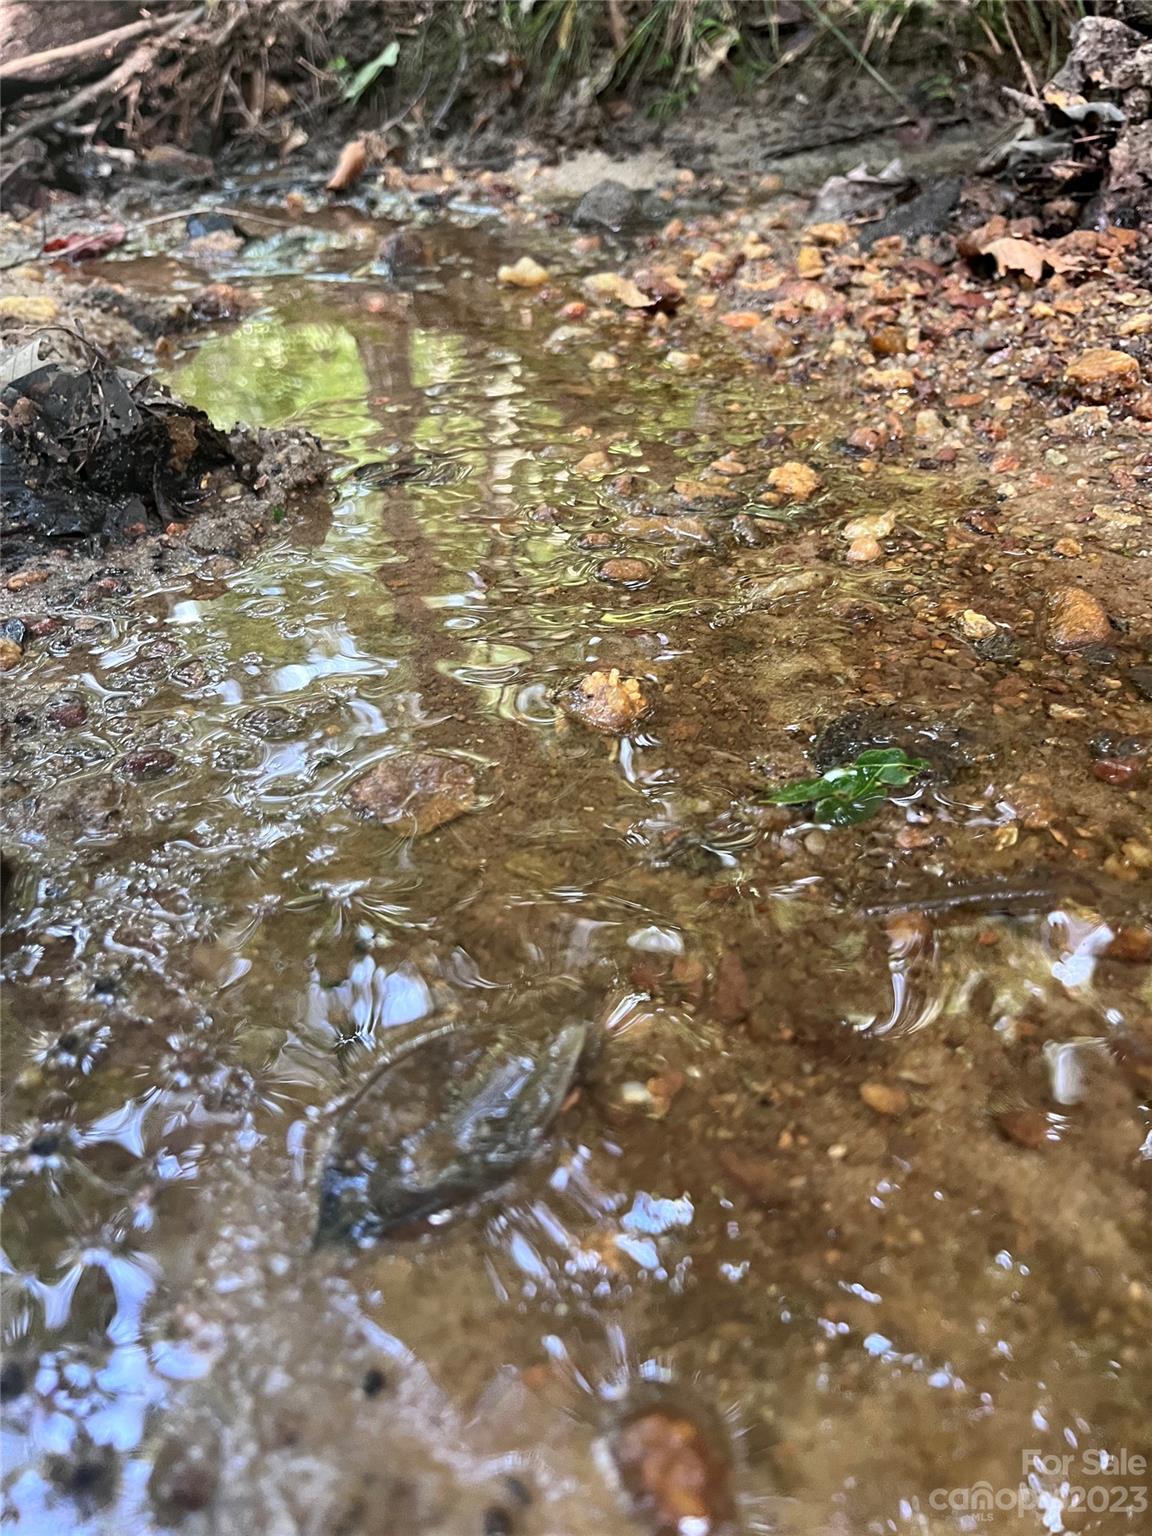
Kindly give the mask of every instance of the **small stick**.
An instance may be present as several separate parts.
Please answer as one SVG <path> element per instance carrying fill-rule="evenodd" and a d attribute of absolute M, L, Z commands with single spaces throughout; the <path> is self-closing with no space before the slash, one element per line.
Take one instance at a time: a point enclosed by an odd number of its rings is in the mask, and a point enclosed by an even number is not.
<path fill-rule="evenodd" d="M 11 80 L 36 82 L 36 71 L 46 66 L 71 60 L 81 60 L 91 54 L 103 51 L 115 52 L 121 45 L 136 37 L 154 32 L 160 23 L 156 17 L 150 17 L 76 42 L 20 57 L 0 64 L 0 84 Z"/>

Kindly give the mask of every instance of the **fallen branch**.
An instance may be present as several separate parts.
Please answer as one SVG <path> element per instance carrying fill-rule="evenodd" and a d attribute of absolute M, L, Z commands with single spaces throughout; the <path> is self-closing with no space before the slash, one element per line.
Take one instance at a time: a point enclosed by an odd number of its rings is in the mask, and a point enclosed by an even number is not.
<path fill-rule="evenodd" d="M 15 80 L 36 85 L 38 71 L 52 65 L 72 60 L 78 62 L 101 52 L 107 52 L 110 59 L 124 45 L 135 38 L 153 33 L 161 23 L 162 18 L 150 17 L 76 42 L 20 57 L 0 64 L 0 84 Z"/>
<path fill-rule="evenodd" d="M 114 95 L 148 67 L 161 43 L 200 19 L 204 11 L 202 5 L 177 17 L 133 51 L 122 63 L 101 79 L 85 87 L 63 103 L 30 118 L 0 138 L 0 151 L 6 151 L 23 138 L 75 118 L 90 105 L 109 95 Z"/>

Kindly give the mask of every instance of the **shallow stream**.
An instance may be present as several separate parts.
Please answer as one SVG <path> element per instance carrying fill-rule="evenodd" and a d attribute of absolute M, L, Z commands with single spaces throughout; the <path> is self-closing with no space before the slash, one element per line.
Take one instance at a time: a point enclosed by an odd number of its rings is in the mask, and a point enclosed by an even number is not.
<path fill-rule="evenodd" d="M 249 563 L 106 610 L 35 666 L 34 684 L 87 711 L 82 728 L 56 731 L 38 717 L 14 744 L 10 772 L 38 812 L 24 827 L 6 941 L 5 1528 L 22 1535 L 186 1532 L 490 1536 L 677 1529 L 621 1482 L 611 1449 L 625 1416 L 653 1402 L 698 1427 L 716 1478 L 679 1531 L 971 1532 L 988 1496 L 1004 1532 L 1147 1531 L 1149 1383 L 1147 969 L 1101 958 L 1126 910 L 1122 894 L 1016 846 L 992 781 L 1031 744 L 978 701 L 979 662 L 895 638 L 969 489 L 894 469 L 854 491 L 853 511 L 910 506 L 924 558 L 904 575 L 841 567 L 813 586 L 806 543 L 831 513 L 818 504 L 791 524 L 739 488 L 734 501 L 667 512 L 668 487 L 726 454 L 755 467 L 797 440 L 822 464 L 835 452 L 832 409 L 708 351 L 695 373 L 636 363 L 597 374 L 532 300 L 492 280 L 516 249 L 480 221 L 426 230 L 430 266 L 395 282 L 374 267 L 365 229 L 269 242 L 228 279 L 261 290 L 262 308 L 175 358 L 167 382 L 218 421 L 308 427 L 339 454 L 333 509 L 286 518 Z M 566 1025 L 585 1025 L 589 1046 L 553 1127 L 510 1178 L 376 1243 L 312 1245 L 329 1108 L 398 1041 L 440 1023 L 540 1054 Z M 895 738 L 930 757 L 934 772 L 861 827 L 823 830 L 763 801 L 766 786 L 810 770 L 812 738 L 835 721 L 862 746 Z M 373 764 L 416 748 L 466 763 L 477 788 L 468 812 L 421 836 L 361 816 L 346 791 Z M 558 685 L 613 666 L 639 679 L 654 708 L 623 740 L 589 731 L 555 709 Z M 403 1109 L 418 1114 L 454 1072 L 451 1048 L 407 1058 Z M 868 715 L 868 679 L 879 667 L 898 704 Z M 647 563 L 632 586 L 601 579 L 607 558 Z M 136 278 L 181 283 L 180 265 L 158 256 Z M 1093 1470 L 1088 1451 L 1128 1455 L 1122 1472 Z M 593 449 L 609 456 L 600 475 L 574 467 Z M 831 467 L 838 516 L 851 466 Z"/>

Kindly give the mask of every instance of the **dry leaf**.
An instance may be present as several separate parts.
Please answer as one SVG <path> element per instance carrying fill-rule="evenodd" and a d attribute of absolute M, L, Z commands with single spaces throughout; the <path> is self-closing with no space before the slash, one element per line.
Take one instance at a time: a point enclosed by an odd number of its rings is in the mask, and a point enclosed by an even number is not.
<path fill-rule="evenodd" d="M 962 255 L 971 260 L 981 256 L 989 256 L 995 261 L 998 273 L 1002 275 L 1019 270 L 1037 284 L 1043 280 L 1045 265 L 1054 273 L 1076 270 L 1077 262 L 1051 244 L 1008 233 L 1009 226 L 1003 217 L 996 216 L 983 226 L 964 235 L 957 245 Z M 1018 221 L 1014 227 L 1021 228 Z"/>
<path fill-rule="evenodd" d="M 367 148 L 364 139 L 357 139 L 347 142 L 341 152 L 335 170 L 326 185 L 326 190 L 330 192 L 338 192 L 346 190 L 356 182 L 364 172 L 367 162 Z"/>

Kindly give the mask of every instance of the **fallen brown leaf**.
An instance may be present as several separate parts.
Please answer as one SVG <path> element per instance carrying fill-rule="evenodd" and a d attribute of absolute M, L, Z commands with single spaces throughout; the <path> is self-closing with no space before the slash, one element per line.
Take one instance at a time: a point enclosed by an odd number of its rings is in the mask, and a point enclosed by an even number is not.
<path fill-rule="evenodd" d="M 365 139 L 355 139 L 346 143 L 339 156 L 335 170 L 326 184 L 326 190 L 330 192 L 338 192 L 346 190 L 356 182 L 364 172 L 367 162 L 367 148 Z"/>

